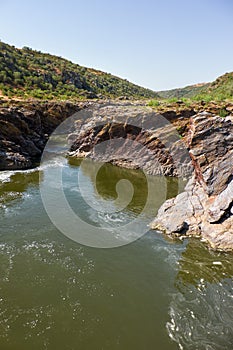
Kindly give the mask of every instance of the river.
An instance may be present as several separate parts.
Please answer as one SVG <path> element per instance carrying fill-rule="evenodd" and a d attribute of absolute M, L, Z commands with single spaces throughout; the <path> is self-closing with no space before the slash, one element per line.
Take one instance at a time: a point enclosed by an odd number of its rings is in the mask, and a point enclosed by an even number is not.
<path fill-rule="evenodd" d="M 0 349 L 23 350 L 57 349 L 108 350 L 171 350 L 175 349 L 194 350 L 229 350 L 233 348 L 233 256 L 229 254 L 210 252 L 203 243 L 196 239 L 172 241 L 157 232 L 149 230 L 145 235 L 129 244 L 120 247 L 108 249 L 88 247 L 70 239 L 60 232 L 53 224 L 47 214 L 42 203 L 39 184 L 46 169 L 46 165 L 31 170 L 0 173 Z M 63 177 L 66 197 L 70 204 L 83 218 L 100 226 L 104 222 L 115 227 L 125 220 L 133 220 L 143 208 L 147 194 L 147 189 L 143 175 L 140 171 L 122 169 L 106 164 L 101 167 L 97 180 L 98 196 L 112 203 L 116 196 L 115 184 L 122 178 L 134 183 L 136 189 L 132 200 L 127 207 L 109 216 L 99 215 L 82 200 L 82 195 L 76 185 L 77 175 L 81 172 L 83 182 L 92 195 L 95 191 L 93 181 L 93 170 L 97 165 L 93 163 L 83 171 L 78 161 L 66 160 L 61 164 L 57 163 L 57 167 L 64 166 Z M 176 179 L 166 178 L 167 198 L 176 195 L 178 186 Z M 161 178 L 155 177 L 150 180 L 153 184 L 155 192 L 161 190 Z M 155 196 L 155 210 L 161 205 L 162 196 Z M 140 220 L 145 220 L 152 219 L 152 214 L 148 210 Z"/>

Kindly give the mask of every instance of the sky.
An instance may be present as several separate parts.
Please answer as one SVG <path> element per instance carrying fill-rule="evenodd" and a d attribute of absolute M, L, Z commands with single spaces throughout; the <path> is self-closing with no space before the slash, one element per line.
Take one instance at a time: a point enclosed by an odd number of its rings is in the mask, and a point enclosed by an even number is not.
<path fill-rule="evenodd" d="M 20 48 L 24 46 L 61 56 L 81 65 L 102 70 L 129 80 L 142 86 L 158 91 L 203 82 L 209 82 L 228 71 L 233 71 L 233 0 L 227 0 L 98 0 L 62 0 L 17 0 L 0 0 L 0 40 Z"/>

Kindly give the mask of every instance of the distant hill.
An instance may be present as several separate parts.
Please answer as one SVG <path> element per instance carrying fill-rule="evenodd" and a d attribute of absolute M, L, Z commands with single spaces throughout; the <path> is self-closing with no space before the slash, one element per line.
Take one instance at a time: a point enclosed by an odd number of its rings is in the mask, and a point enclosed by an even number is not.
<path fill-rule="evenodd" d="M 27 47 L 19 49 L 4 43 L 0 41 L 0 93 L 9 97 L 16 96 L 25 98 L 29 97 L 51 99 L 64 99 L 87 98 L 115 97 L 142 98 L 154 98 L 159 97 L 157 93 L 134 84 L 126 80 L 101 71 L 81 66 L 65 59 L 54 55 L 33 50 Z"/>
<path fill-rule="evenodd" d="M 176 99 L 185 98 L 191 98 L 204 91 L 209 84 L 207 83 L 202 83 L 204 84 L 199 84 L 187 86 L 183 88 L 178 88 L 169 90 L 161 91 L 158 92 L 159 96 L 160 96 L 163 98 L 169 99 L 170 98 L 178 98 Z"/>
<path fill-rule="evenodd" d="M 200 99 L 204 98 L 208 98 L 214 100 L 225 100 L 227 99 L 232 100 L 233 98 L 233 72 L 231 72 L 223 75 L 219 77 L 213 82 L 205 87 L 205 89 L 200 92 L 199 93 L 199 94 L 195 97 Z"/>
<path fill-rule="evenodd" d="M 196 100 L 213 100 L 220 101 L 230 99 L 228 100 L 233 100 L 233 72 L 229 72 L 217 78 L 214 82 L 210 83 L 193 85 L 181 88 L 158 92 L 159 96 L 166 99 L 173 98 L 190 98 Z"/>

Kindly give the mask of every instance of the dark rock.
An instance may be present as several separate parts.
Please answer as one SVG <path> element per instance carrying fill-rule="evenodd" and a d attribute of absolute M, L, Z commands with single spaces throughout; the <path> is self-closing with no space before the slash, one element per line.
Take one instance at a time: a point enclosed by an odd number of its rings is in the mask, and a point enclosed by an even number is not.
<path fill-rule="evenodd" d="M 94 93 L 90 91 L 86 91 L 88 92 L 85 92 L 86 97 L 90 99 L 95 99 L 99 97 Z"/>
<path fill-rule="evenodd" d="M 25 169 L 33 166 L 34 162 L 39 160 L 49 136 L 53 131 L 63 120 L 71 115 L 85 106 L 81 104 L 59 103 L 29 103 L 23 107 L 0 107 L 0 170 L 8 170 Z"/>

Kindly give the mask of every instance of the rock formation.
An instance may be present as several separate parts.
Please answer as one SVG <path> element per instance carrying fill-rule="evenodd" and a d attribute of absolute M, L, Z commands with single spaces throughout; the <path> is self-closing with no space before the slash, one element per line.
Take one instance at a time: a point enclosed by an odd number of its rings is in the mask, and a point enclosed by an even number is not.
<path fill-rule="evenodd" d="M 203 112 L 198 114 L 191 118 L 190 129 L 188 135 L 188 145 L 190 154 L 194 168 L 194 174 L 188 183 L 184 192 L 180 194 L 175 198 L 167 200 L 159 211 L 157 217 L 151 225 L 153 229 L 161 230 L 172 236 L 200 236 L 203 240 L 208 242 L 212 248 L 222 250 L 233 250 L 233 117 L 222 118 L 211 114 Z"/>
<path fill-rule="evenodd" d="M 172 111 L 166 111 L 163 115 L 151 113 L 147 109 L 131 105 L 115 106 L 97 108 L 92 112 L 84 123 L 77 122 L 77 131 L 70 136 L 72 145 L 69 154 L 75 157 L 86 157 L 103 162 L 109 162 L 123 167 L 135 169 L 139 168 L 152 175 L 186 176 L 192 175 L 184 191 L 175 198 L 167 200 L 160 209 L 157 217 L 152 224 L 152 228 L 163 231 L 172 236 L 201 236 L 213 249 L 233 250 L 233 117 L 229 116 L 224 118 L 209 112 L 200 112 L 196 114 L 193 110 L 184 111 L 179 115 Z M 183 139 L 177 139 L 177 135 L 174 131 L 174 126 L 184 131 Z"/>
<path fill-rule="evenodd" d="M 199 236 L 210 244 L 213 249 L 233 250 L 233 116 L 228 116 L 224 118 L 216 115 L 216 106 L 211 106 L 211 110 L 205 112 L 191 108 L 163 110 L 158 114 L 147 108 L 141 103 L 119 101 L 110 106 L 103 102 L 101 106 L 95 103 L 83 102 L 76 104 L 66 102 L 62 103 L 44 103 L 32 102 L 22 106 L 0 107 L 0 170 L 6 170 L 23 169 L 31 167 L 39 160 L 49 136 L 60 123 L 76 112 L 83 111 L 75 120 L 75 126 L 70 132 L 69 138 L 70 146 L 70 155 L 74 157 L 89 157 L 100 162 L 109 162 L 123 167 L 135 169 L 139 168 L 150 174 L 159 174 L 173 176 L 192 176 L 183 192 L 175 198 L 167 200 L 160 209 L 156 218 L 150 226 L 154 229 L 161 230 L 172 236 Z M 92 110 L 86 113 L 85 108 L 90 105 L 95 106 Z M 231 115 L 233 106 L 229 104 L 226 109 Z M 176 129 L 181 134 L 182 138 L 177 134 Z"/>
<path fill-rule="evenodd" d="M 83 105 L 76 105 L 69 103 L 28 103 L 21 107 L 16 105 L 9 107 L 0 107 L 0 170 L 9 170 L 24 169 L 32 167 L 40 158 L 49 136 L 58 125 L 67 117 L 84 107 Z"/>
<path fill-rule="evenodd" d="M 178 119 L 184 128 L 189 121 L 189 117 L 195 113 L 191 110 L 185 110 L 182 115 L 176 115 L 175 112 L 167 112 L 163 115 L 155 113 L 153 110 L 144 106 L 135 106 L 132 104 L 117 104 L 106 106 L 100 106 L 94 109 L 85 121 L 85 123 L 77 121 L 76 126 L 76 132 L 70 135 L 70 139 L 72 144 L 69 155 L 75 157 L 87 157 L 100 162 L 108 162 L 122 167 L 134 169 L 141 169 L 151 175 L 182 176 L 188 175 L 192 170 L 191 160 L 185 145 L 174 126 Z"/>

